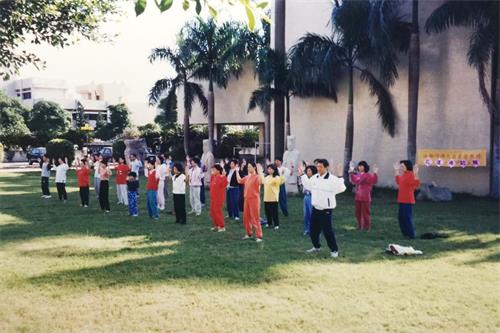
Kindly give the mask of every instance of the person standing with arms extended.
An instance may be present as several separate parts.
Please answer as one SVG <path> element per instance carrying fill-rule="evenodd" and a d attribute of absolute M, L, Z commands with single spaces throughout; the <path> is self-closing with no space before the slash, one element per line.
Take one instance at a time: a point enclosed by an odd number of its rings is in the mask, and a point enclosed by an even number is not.
<path fill-rule="evenodd" d="M 415 203 L 414 191 L 420 186 L 420 181 L 418 177 L 418 165 L 413 166 L 412 162 L 408 160 L 403 160 L 398 163 L 394 163 L 395 177 L 395 181 L 399 188 L 397 198 L 399 206 L 398 218 L 401 232 L 406 237 L 412 239 L 416 238 L 415 226 L 413 220 L 413 207 Z"/>
<path fill-rule="evenodd" d="M 263 170 L 258 169 L 258 173 L 259 173 L 261 184 L 263 184 L 264 190 L 264 203 L 265 213 L 267 221 L 267 227 L 270 228 L 279 229 L 279 219 L 278 206 L 280 189 L 280 185 L 285 182 L 284 176 L 280 176 L 277 168 L 275 164 L 271 164 L 267 166 L 267 176 L 264 176 Z"/>
<path fill-rule="evenodd" d="M 248 175 L 241 179 L 239 172 L 236 172 L 236 176 L 239 184 L 245 184 L 244 197 L 243 222 L 246 234 L 243 238 L 244 240 L 252 238 L 253 230 L 255 230 L 255 238 L 256 242 L 262 242 L 262 238 L 263 236 L 260 221 L 260 191 L 261 179 L 257 172 L 257 168 L 254 162 L 247 162 Z M 262 173 L 262 168 L 259 164 L 259 171 Z"/>
<path fill-rule="evenodd" d="M 236 221 L 240 219 L 239 199 L 240 197 L 240 189 L 237 178 L 237 173 L 240 178 L 241 174 L 238 167 L 239 163 L 236 159 L 229 161 L 229 164 L 224 164 L 229 166 L 228 172 L 226 170 L 228 183 L 227 196 L 227 209 L 229 218 L 234 218 Z"/>
<path fill-rule="evenodd" d="M 65 184 L 66 186 L 67 176 L 67 172 L 69 169 L 68 163 L 68 159 L 66 156 L 65 158 L 59 157 L 58 160 L 58 164 L 56 168 L 56 175 L 55 179 L 59 200 L 64 202 L 65 204 L 67 201 L 67 194 Z M 52 164 L 55 164 L 54 160 Z"/>
<path fill-rule="evenodd" d="M 101 209 L 106 213 L 110 213 L 109 194 L 109 179 L 112 173 L 107 164 L 107 161 L 102 160 L 99 164 L 100 185 L 99 196 L 99 201 Z"/>
<path fill-rule="evenodd" d="M 228 182 L 223 168 L 220 165 L 216 164 L 211 167 L 210 190 L 210 214 L 212 221 L 213 226 L 211 229 L 212 231 L 225 232 L 225 226 L 223 212 L 223 207 L 225 200 L 226 193 L 226 189 Z"/>
<path fill-rule="evenodd" d="M 77 158 L 76 172 L 78 183 L 81 202 L 81 207 L 89 207 L 89 201 L 90 173 L 91 171 L 88 165 L 88 160 L 85 158 L 81 160 Z"/>
<path fill-rule="evenodd" d="M 355 169 L 350 166 L 349 171 L 350 182 L 355 185 L 355 213 L 357 224 L 357 230 L 370 230 L 371 228 L 370 208 L 371 202 L 371 193 L 373 186 L 378 182 L 378 176 L 377 174 L 378 170 L 376 166 L 374 168 L 374 173 L 369 173 L 370 167 L 366 161 L 360 161 L 356 169 Z"/>
<path fill-rule="evenodd" d="M 50 190 L 49 187 L 49 183 L 50 175 L 52 167 L 49 157 L 45 154 L 40 162 L 41 174 L 41 180 L 42 198 L 48 199 L 51 198 Z"/>
<path fill-rule="evenodd" d="M 127 180 L 128 174 L 130 170 L 129 166 L 125 164 L 125 159 L 121 155 L 118 159 L 118 164 L 115 164 L 115 169 L 116 175 L 115 179 L 116 183 L 116 190 L 117 194 L 118 204 L 128 206 L 128 201 Z"/>
<path fill-rule="evenodd" d="M 191 210 L 189 214 L 193 214 L 193 213 L 197 216 L 201 215 L 202 207 L 200 199 L 200 194 L 202 183 L 202 179 L 204 176 L 202 169 L 198 166 L 199 160 L 194 158 L 186 161 L 186 163 L 191 165 L 189 169 L 190 170 L 186 170 L 186 174 L 188 181 L 189 185 L 190 199 Z"/>
<path fill-rule="evenodd" d="M 151 219 L 158 220 L 159 218 L 159 212 L 157 204 L 157 196 L 159 179 L 159 175 L 157 171 L 159 167 L 159 160 L 153 157 L 146 162 L 146 167 L 144 171 L 147 179 L 147 183 L 146 187 L 147 193 L 147 206 L 149 215 Z"/>
<path fill-rule="evenodd" d="M 280 186 L 279 199 L 279 204 L 283 215 L 287 217 L 289 215 L 288 208 L 288 203 L 287 199 L 286 186 L 284 181 Z M 290 169 L 284 166 L 283 166 L 281 158 L 276 158 L 275 160 L 275 164 L 279 172 L 279 175 L 285 178 L 290 177 L 293 175 L 293 165 L 290 165 Z"/>
<path fill-rule="evenodd" d="M 338 164 L 336 170 L 337 177 L 328 171 L 329 164 L 326 159 L 316 159 L 316 166 L 318 173 L 311 178 L 310 186 L 311 190 L 311 199 L 313 208 L 311 218 L 311 227 L 310 238 L 314 247 L 305 252 L 312 253 L 319 252 L 321 248 L 320 239 L 320 234 L 323 233 L 331 252 L 331 258 L 338 258 L 338 248 L 332 224 L 333 214 L 333 210 L 336 206 L 336 195 L 345 191 L 346 187 L 342 178 L 343 172 L 343 168 L 342 164 Z"/>

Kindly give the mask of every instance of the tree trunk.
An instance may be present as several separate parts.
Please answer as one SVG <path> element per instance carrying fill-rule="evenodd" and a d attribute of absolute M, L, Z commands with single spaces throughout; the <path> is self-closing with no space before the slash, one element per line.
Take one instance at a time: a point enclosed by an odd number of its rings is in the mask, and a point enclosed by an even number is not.
<path fill-rule="evenodd" d="M 284 152 L 285 144 L 285 107 L 284 98 L 276 98 L 274 101 L 274 157 L 282 157 Z M 286 53 L 285 42 L 285 21 L 286 5 L 285 0 L 275 0 L 274 5 L 275 5 L 274 12 L 274 47 L 276 51 Z M 281 87 L 277 87 L 275 88 L 281 89 Z"/>
<path fill-rule="evenodd" d="M 290 96 L 287 95 L 285 98 L 286 108 L 286 127 L 285 138 L 291 135 L 290 122 Z M 287 146 L 286 148 L 288 148 Z"/>
<path fill-rule="evenodd" d="M 271 151 L 270 141 L 271 139 L 271 113 L 270 104 L 269 104 L 265 106 L 264 114 L 265 118 L 264 131 L 264 155 L 266 159 L 270 159 Z"/>
<path fill-rule="evenodd" d="M 490 196 L 494 198 L 500 198 L 500 40 L 500 4 L 497 2 L 497 21 L 499 26 L 497 32 L 496 40 L 497 44 L 496 44 L 492 55 L 491 88 L 491 96 L 494 107 L 494 109 L 490 110 L 490 124 L 491 122 L 490 131 Z"/>
<path fill-rule="evenodd" d="M 348 175 L 349 163 L 352 159 L 353 147 L 353 141 L 354 127 L 353 114 L 354 110 L 353 105 L 353 70 L 352 65 L 349 69 L 349 73 L 348 102 L 347 110 L 346 131 L 345 143 L 344 156 L 344 180 L 349 183 L 348 179 L 349 179 Z"/>
<path fill-rule="evenodd" d="M 408 118 L 407 157 L 414 163 L 416 162 L 417 144 L 417 125 L 419 84 L 419 65 L 420 55 L 418 15 L 418 0 L 412 0 L 412 32 L 410 37 L 409 58 L 408 94 Z"/>
<path fill-rule="evenodd" d="M 190 123 L 189 114 L 185 109 L 184 114 L 184 122 L 183 126 L 184 140 L 184 149 L 186 157 L 188 154 L 189 156 L 189 148 L 190 128 Z"/>
<path fill-rule="evenodd" d="M 214 91 L 212 75 L 210 72 L 209 84 L 208 99 L 208 130 L 209 148 L 212 153 L 214 152 L 214 132 L 215 128 L 214 124 L 215 102 Z"/>

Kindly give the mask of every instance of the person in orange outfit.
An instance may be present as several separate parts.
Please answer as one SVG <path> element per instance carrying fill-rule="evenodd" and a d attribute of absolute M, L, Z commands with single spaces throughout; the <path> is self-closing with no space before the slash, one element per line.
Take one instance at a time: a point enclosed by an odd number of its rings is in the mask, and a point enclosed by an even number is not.
<path fill-rule="evenodd" d="M 243 238 L 244 240 L 252 238 L 253 229 L 255 229 L 255 238 L 257 242 L 262 242 L 262 229 L 260 223 L 260 193 L 261 179 L 257 173 L 257 168 L 256 164 L 252 162 L 248 162 L 247 166 L 248 170 L 248 175 L 243 178 L 240 177 L 239 172 L 236 172 L 237 179 L 239 184 L 244 184 L 244 198 L 243 223 L 245 228 L 246 234 Z M 262 168 L 259 164 L 259 171 L 262 172 Z"/>
<path fill-rule="evenodd" d="M 416 238 L 415 226 L 413 220 L 413 207 L 415 203 L 414 191 L 420 186 L 420 181 L 418 175 L 418 165 L 413 165 L 411 161 L 407 160 L 403 160 L 394 164 L 395 176 L 395 180 L 399 188 L 397 197 L 397 201 L 399 205 L 399 212 L 398 216 L 400 228 L 403 235 L 408 238 L 412 239 Z"/>
<path fill-rule="evenodd" d="M 225 227 L 223 213 L 223 207 L 225 200 L 226 190 L 228 183 L 226 176 L 223 169 L 220 165 L 216 164 L 211 167 L 210 190 L 210 215 L 212 219 L 213 226 L 211 229 L 212 231 L 225 232 Z"/>

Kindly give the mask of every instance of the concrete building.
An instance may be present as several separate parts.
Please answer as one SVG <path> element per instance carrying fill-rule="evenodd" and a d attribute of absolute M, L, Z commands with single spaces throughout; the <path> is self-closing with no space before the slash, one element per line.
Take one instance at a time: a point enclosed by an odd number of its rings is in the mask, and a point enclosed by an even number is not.
<path fill-rule="evenodd" d="M 489 155 L 490 143 L 490 117 L 478 91 L 478 80 L 476 71 L 467 65 L 466 57 L 471 30 L 454 28 L 438 35 L 427 35 L 423 29 L 426 18 L 444 1 L 421 1 L 419 11 L 421 34 L 419 113 L 418 118 L 417 149 L 486 149 Z M 353 157 L 354 161 L 365 160 L 379 167 L 379 186 L 395 187 L 392 164 L 406 157 L 408 94 L 407 55 L 400 54 L 399 78 L 391 90 L 399 118 L 396 137 L 392 138 L 384 132 L 377 116 L 376 100 L 369 95 L 368 88 L 355 77 L 354 94 L 354 142 Z M 345 81 L 338 86 L 338 104 L 326 99 L 316 98 L 305 99 L 291 98 L 291 133 L 297 137 L 297 146 L 306 162 L 318 157 L 324 157 L 335 163 L 343 161 L 347 100 Z M 215 89 L 215 124 L 256 124 L 263 127 L 264 115 L 258 110 L 247 113 L 248 101 L 251 93 L 257 86 L 257 82 L 249 65 L 239 80 L 232 80 L 226 90 Z M 286 0 L 285 48 L 289 49 L 307 32 L 331 35 L 329 23 L 332 7 L 331 0 Z M 489 172 L 487 167 L 469 168 L 426 167 L 421 166 L 421 177 L 424 182 L 435 182 L 456 192 L 465 192 L 477 195 L 487 195 L 489 185 Z M 192 112 L 192 124 L 207 124 L 200 109 L 197 105 Z M 411 1 L 404 3 L 406 14 L 410 13 Z M 179 103 L 179 120 L 182 121 L 182 103 Z M 271 139 L 274 135 L 273 121 L 271 127 Z"/>
<path fill-rule="evenodd" d="M 59 79 L 35 78 L 28 78 L 24 79 L 17 79 L 7 83 L 3 88 L 5 92 L 8 96 L 19 98 L 24 104 L 30 107 L 42 100 L 55 102 L 65 109 L 72 113 L 73 120 L 76 120 L 76 113 L 79 103 L 84 107 L 84 117 L 87 119 L 90 126 L 95 127 L 97 120 L 100 117 L 105 120 L 109 119 L 107 106 L 124 102 L 127 90 L 124 84 L 111 83 L 99 84 L 92 83 L 85 85 L 75 87 L 71 87 L 67 81 Z"/>

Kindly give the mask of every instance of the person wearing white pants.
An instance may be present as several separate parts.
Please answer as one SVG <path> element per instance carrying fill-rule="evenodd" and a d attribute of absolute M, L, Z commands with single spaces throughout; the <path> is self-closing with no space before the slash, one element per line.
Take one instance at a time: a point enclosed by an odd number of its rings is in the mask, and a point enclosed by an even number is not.
<path fill-rule="evenodd" d="M 119 165 L 115 163 L 116 177 L 116 190 L 117 194 L 118 204 L 122 204 L 126 206 L 128 205 L 127 177 L 130 170 L 129 166 L 125 164 L 125 160 L 123 157 L 119 157 L 118 161 Z"/>
<path fill-rule="evenodd" d="M 185 171 L 186 172 L 190 187 L 190 200 L 191 210 L 190 214 L 194 213 L 198 216 L 201 214 L 202 208 L 200 197 L 200 193 L 202 184 L 202 179 L 204 176 L 202 169 L 199 166 L 199 159 L 192 159 L 188 162 L 190 165 L 190 169 Z"/>
<path fill-rule="evenodd" d="M 166 178 L 168 177 L 169 171 L 169 167 L 164 163 L 164 159 L 161 155 L 157 157 L 157 162 L 159 161 L 160 165 L 159 170 L 159 179 L 157 195 L 157 203 L 158 207 L 161 211 L 165 209 L 165 188 Z"/>

